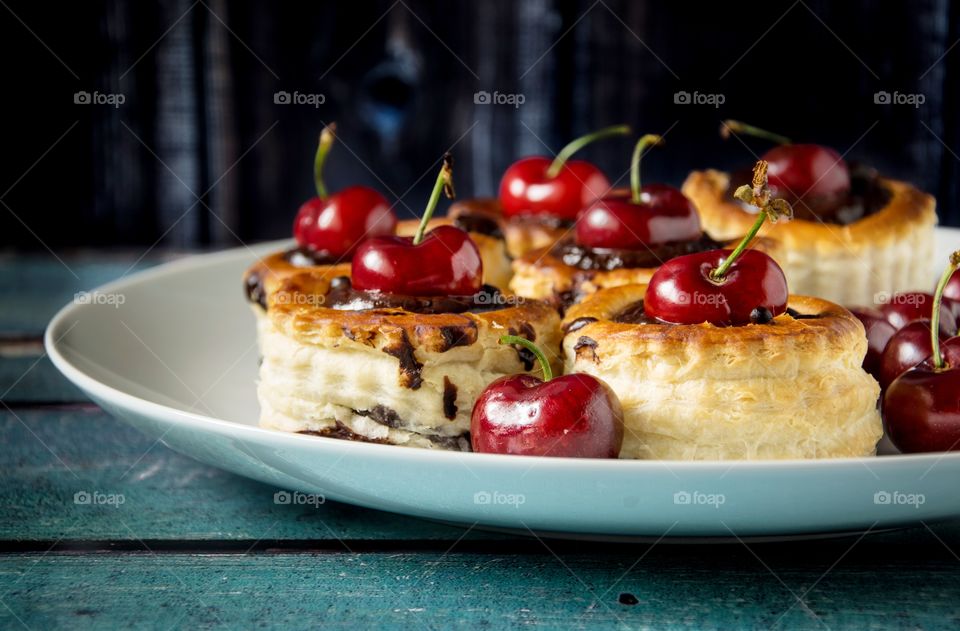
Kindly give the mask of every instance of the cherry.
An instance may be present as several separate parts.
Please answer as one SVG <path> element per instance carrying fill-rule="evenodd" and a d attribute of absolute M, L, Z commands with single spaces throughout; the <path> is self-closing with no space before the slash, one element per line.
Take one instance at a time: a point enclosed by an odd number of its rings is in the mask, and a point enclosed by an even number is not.
<path fill-rule="evenodd" d="M 576 221 L 576 240 L 582 245 L 594 248 L 640 249 L 652 244 L 698 239 L 702 233 L 699 215 L 692 203 L 679 189 L 663 184 L 652 184 L 640 187 L 640 159 L 647 146 L 663 144 L 662 136 L 644 135 L 636 144 L 631 163 L 631 190 L 629 195 L 623 193 L 607 195 L 596 201 L 582 212 Z"/>
<path fill-rule="evenodd" d="M 500 338 L 500 344 L 518 344 L 533 352 L 538 359 L 544 376 L 543 380 L 533 375 L 523 374 L 501 377 L 487 386 L 476 402 L 471 415 L 471 441 L 475 452 L 536 456 L 599 458 L 618 458 L 624 434 L 622 407 L 617 396 L 607 384 L 591 375 L 579 373 L 554 378 L 547 359 L 538 347 L 525 338 L 507 335 Z"/>
<path fill-rule="evenodd" d="M 944 297 L 954 315 L 955 320 L 960 324 L 960 272 L 954 272 L 944 289 Z"/>
<path fill-rule="evenodd" d="M 755 167 L 752 186 L 742 185 L 736 192 L 737 198 L 757 206 L 761 210 L 756 222 L 734 250 L 713 250 L 678 257 L 668 261 L 655 272 L 648 285 L 643 306 L 647 314 L 667 323 L 684 324 L 710 323 L 718 326 L 743 325 L 753 322 L 751 315 L 758 308 L 766 309 L 773 318 L 787 310 L 788 290 L 784 272 L 772 258 L 762 252 L 746 249 L 768 217 L 773 222 L 791 215 L 791 206 L 783 199 L 772 199 L 766 176 L 767 165 L 762 159 Z"/>
<path fill-rule="evenodd" d="M 438 203 L 442 191 L 453 198 L 452 171 L 452 156 L 445 154 L 443 164 L 415 237 L 380 236 L 364 241 L 353 254 L 351 275 L 353 287 L 359 290 L 418 296 L 456 295 L 467 296 L 477 293 L 482 287 L 482 261 L 477 247 L 466 232 L 452 226 L 441 226 L 427 232 L 426 228 Z"/>
<path fill-rule="evenodd" d="M 722 125 L 721 133 L 724 137 L 740 132 L 774 141 L 780 145 L 769 150 L 762 157 L 769 165 L 769 185 L 773 194 L 788 199 L 796 210 L 815 214 L 836 209 L 846 198 L 850 192 L 851 184 L 849 168 L 840 154 L 831 148 L 814 144 L 792 144 L 788 138 L 737 121 L 729 120 Z"/>
<path fill-rule="evenodd" d="M 949 265 L 940 279 L 935 294 L 929 331 L 932 355 L 896 378 L 885 391 L 883 402 L 883 415 L 887 432 L 892 442 L 904 453 L 957 450 L 960 445 L 960 338 L 953 337 L 941 346 L 939 331 L 940 304 L 951 274 L 960 267 L 960 250 L 951 255 Z"/>
<path fill-rule="evenodd" d="M 505 171 L 500 184 L 499 196 L 504 215 L 508 217 L 527 214 L 535 215 L 542 214 L 573 221 L 585 206 L 610 191 L 610 182 L 594 164 L 580 160 L 570 160 L 571 156 L 584 146 L 598 139 L 629 134 L 630 127 L 623 125 L 606 128 L 574 140 L 563 148 L 553 160 L 540 156 L 525 157 L 515 162 Z"/>
<path fill-rule="evenodd" d="M 921 362 L 932 354 L 931 334 L 930 329 L 932 325 L 930 319 L 924 319 L 911 322 L 896 332 L 890 339 L 881 355 L 877 374 L 875 375 L 882 389 L 886 389 L 899 375 Z M 938 337 L 941 342 L 946 341 L 950 336 L 941 333 Z"/>
<path fill-rule="evenodd" d="M 881 306 L 880 310 L 886 318 L 897 330 L 914 321 L 924 319 L 930 320 L 934 299 L 934 295 L 923 292 L 898 292 L 889 297 L 886 303 Z M 939 321 L 941 333 L 948 336 L 956 333 L 957 319 L 950 305 L 941 302 L 939 309 L 940 313 Z"/>
<path fill-rule="evenodd" d="M 865 370 L 879 380 L 879 374 L 881 358 L 889 341 L 897 331 L 880 310 L 868 307 L 853 307 L 849 309 L 853 315 L 857 317 L 864 326 L 868 344 L 867 352 L 862 365 Z"/>
<path fill-rule="evenodd" d="M 352 253 L 364 238 L 391 235 L 396 231 L 397 219 L 387 200 L 376 190 L 362 186 L 352 186 L 329 196 L 322 177 L 323 166 L 335 139 L 335 124 L 331 123 L 322 131 L 314 163 L 314 179 L 318 195 L 305 202 L 300 208 L 295 218 L 293 230 L 296 241 L 302 247 L 332 258 L 342 258 Z"/>

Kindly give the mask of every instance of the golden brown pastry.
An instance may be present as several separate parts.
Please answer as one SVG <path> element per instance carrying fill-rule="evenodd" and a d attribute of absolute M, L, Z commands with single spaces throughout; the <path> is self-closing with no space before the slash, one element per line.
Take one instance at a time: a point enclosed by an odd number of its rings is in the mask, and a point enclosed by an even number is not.
<path fill-rule="evenodd" d="M 623 406 L 626 428 L 621 458 L 696 460 L 818 458 L 872 455 L 883 432 L 876 405 L 880 386 L 860 367 L 867 347 L 861 322 L 841 306 L 816 298 L 791 295 L 788 312 L 765 324 L 725 327 L 709 325 L 671 325 L 654 322 L 642 312 L 646 285 L 628 285 L 601 290 L 571 308 L 565 317 L 563 346 L 566 372 L 584 372 L 603 379 L 617 393 Z"/>
<path fill-rule="evenodd" d="M 500 203 L 496 198 L 477 198 L 458 201 L 451 205 L 448 215 L 458 226 L 469 231 L 473 234 L 478 231 L 502 236 L 505 241 L 508 255 L 514 259 L 538 249 L 552 246 L 557 242 L 571 234 L 573 223 L 546 215 L 526 215 L 508 219 L 503 215 Z"/>
<path fill-rule="evenodd" d="M 844 210 L 837 214 L 832 223 L 812 219 L 796 218 L 787 224 L 775 228 L 776 238 L 784 244 L 782 253 L 773 255 L 784 270 L 793 292 L 818 296 L 843 304 L 873 304 L 878 298 L 875 294 L 927 288 L 932 277 L 932 260 L 934 244 L 934 227 L 937 222 L 934 198 L 906 183 L 869 174 L 855 175 L 854 181 L 867 193 L 850 208 L 852 221 L 844 222 Z M 683 192 L 697 205 L 705 230 L 719 239 L 730 239 L 744 233 L 756 219 L 756 215 L 731 197 L 731 175 L 716 170 L 692 171 L 683 186 Z M 760 234 L 765 235 L 772 229 L 765 225 Z"/>

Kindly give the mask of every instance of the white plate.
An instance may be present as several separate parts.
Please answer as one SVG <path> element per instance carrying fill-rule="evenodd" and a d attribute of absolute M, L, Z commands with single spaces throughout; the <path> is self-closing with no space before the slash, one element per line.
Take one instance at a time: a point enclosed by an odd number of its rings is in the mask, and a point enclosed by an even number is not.
<path fill-rule="evenodd" d="M 960 515 L 960 453 L 810 461 L 698 462 L 656 461 L 612 461 L 517 457 L 429 451 L 282 433 L 259 428 L 254 384 L 257 368 L 254 322 L 241 288 L 241 272 L 258 256 L 282 246 L 272 243 L 177 261 L 104 286 L 85 304 L 70 304 L 59 312 L 46 330 L 46 349 L 57 367 L 101 406 L 177 451 L 204 462 L 274 485 L 372 508 L 473 525 L 595 537 L 771 537 L 889 528 Z M 938 229 L 938 260 L 946 261 L 947 251 L 960 247 L 960 230 Z"/>

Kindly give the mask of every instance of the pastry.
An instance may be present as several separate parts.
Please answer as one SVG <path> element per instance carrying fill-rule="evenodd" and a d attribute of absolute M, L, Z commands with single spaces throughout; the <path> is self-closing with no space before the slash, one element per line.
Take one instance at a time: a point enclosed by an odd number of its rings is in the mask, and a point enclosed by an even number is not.
<path fill-rule="evenodd" d="M 765 161 L 758 162 L 751 184 L 738 188 L 736 197 L 759 208 L 759 216 L 734 251 L 718 250 L 677 257 L 661 266 L 647 285 L 627 285 L 600 290 L 566 312 L 563 346 L 566 372 L 584 372 L 604 380 L 617 393 L 624 411 L 625 434 L 621 457 L 667 459 L 769 459 L 871 456 L 883 431 L 877 409 L 878 383 L 860 366 L 868 348 L 862 324 L 848 310 L 820 298 L 789 296 L 785 273 L 769 255 L 746 247 L 767 218 L 777 220 L 793 212 L 786 200 L 773 198 L 767 184 Z"/>
<path fill-rule="evenodd" d="M 792 203 L 797 217 L 776 233 L 784 251 L 776 258 L 783 268 L 794 292 L 820 296 L 842 304 L 877 304 L 894 292 L 925 287 L 931 277 L 934 246 L 934 227 L 937 222 L 934 198 L 907 183 L 880 176 L 872 170 L 860 167 L 849 168 L 836 151 L 821 146 L 784 144 L 771 150 L 765 157 L 771 164 L 771 188 Z M 683 191 L 699 209 L 704 229 L 719 240 L 734 238 L 752 224 L 756 214 L 732 197 L 732 191 L 750 178 L 746 170 L 730 174 L 714 170 L 692 171 L 683 186 Z M 741 125 L 731 121 L 724 129 L 744 130 Z"/>

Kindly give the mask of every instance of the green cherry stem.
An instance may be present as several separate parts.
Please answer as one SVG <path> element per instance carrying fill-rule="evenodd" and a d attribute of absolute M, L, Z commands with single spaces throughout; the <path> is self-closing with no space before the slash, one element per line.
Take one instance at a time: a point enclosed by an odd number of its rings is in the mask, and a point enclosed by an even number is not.
<path fill-rule="evenodd" d="M 952 275 L 960 266 L 960 250 L 953 252 L 950 256 L 950 263 L 939 280 L 935 293 L 933 303 L 933 310 L 931 318 L 931 342 L 933 354 L 934 370 L 941 370 L 945 367 L 939 342 L 940 306 L 942 302 L 943 294 L 945 288 Z"/>
<path fill-rule="evenodd" d="M 505 335 L 499 338 L 500 344 L 520 345 L 534 354 L 540 365 L 543 375 L 543 381 L 549 381 L 554 377 L 549 362 L 541 349 L 528 339 L 519 336 L 511 335 Z"/>
<path fill-rule="evenodd" d="M 438 203 L 442 192 L 450 199 L 454 199 L 455 195 L 453 184 L 453 157 L 449 152 L 443 155 L 443 163 L 420 223 L 413 239 L 413 245 L 417 245 L 422 242 L 426 232 L 427 226 L 430 221 Z"/>
<path fill-rule="evenodd" d="M 565 164 L 574 154 L 585 146 L 595 141 L 609 137 L 629 135 L 632 131 L 628 125 L 618 125 L 601 129 L 592 133 L 583 136 L 574 140 L 561 149 L 547 170 L 546 175 L 549 178 L 554 178 L 559 174 Z"/>
<path fill-rule="evenodd" d="M 647 148 L 653 146 L 659 146 L 664 144 L 664 140 L 661 136 L 653 134 L 646 134 L 640 138 L 636 144 L 632 155 L 631 164 L 631 175 L 630 177 L 633 203 L 637 204 L 641 204 L 641 189 L 640 166 L 641 157 Z"/>
<path fill-rule="evenodd" d="M 792 218 L 792 208 L 788 202 L 782 199 L 772 199 L 767 176 L 768 162 L 761 160 L 756 163 L 753 173 L 752 185 L 743 185 L 734 193 L 734 197 L 746 203 L 756 206 L 759 210 L 759 215 L 756 221 L 731 254 L 721 265 L 710 272 L 710 279 L 718 283 L 723 282 L 726 274 L 735 261 L 740 257 L 757 234 L 764 223 L 768 219 L 775 222 L 782 218 L 788 219 Z"/>
<path fill-rule="evenodd" d="M 317 193 L 320 199 L 325 199 L 329 196 L 324 183 L 322 174 L 325 162 L 335 140 L 336 136 L 336 123 L 331 123 L 325 127 L 321 133 L 314 162 L 314 181 Z"/>
<path fill-rule="evenodd" d="M 772 132 L 738 121 L 729 119 L 724 121 L 721 126 L 720 133 L 722 138 L 728 139 L 732 133 L 740 133 L 768 140 L 777 144 L 784 145 L 792 144 L 790 139 L 782 135 Z"/>

